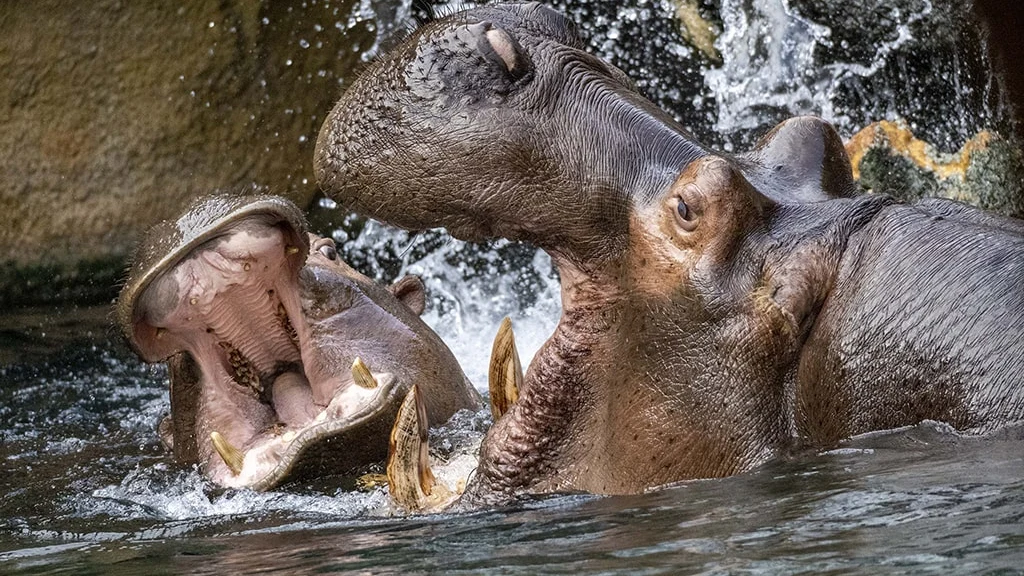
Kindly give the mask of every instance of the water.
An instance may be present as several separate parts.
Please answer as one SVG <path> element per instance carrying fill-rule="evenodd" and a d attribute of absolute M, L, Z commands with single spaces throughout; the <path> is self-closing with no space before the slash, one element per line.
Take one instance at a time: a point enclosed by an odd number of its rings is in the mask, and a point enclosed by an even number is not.
<path fill-rule="evenodd" d="M 263 493 L 215 489 L 194 470 L 178 468 L 156 443 L 155 422 L 168 409 L 163 370 L 139 364 L 106 327 L 106 309 L 29 312 L 3 316 L 3 351 L 30 349 L 30 357 L 0 367 L 0 420 L 4 427 L 0 455 L 0 574 L 191 574 L 324 572 L 381 573 L 625 574 L 732 573 L 794 574 L 831 572 L 877 574 L 1019 573 L 1024 551 L 1024 455 L 1019 438 L 964 439 L 937 423 L 859 438 L 830 453 L 800 455 L 730 479 L 688 482 L 660 491 L 630 497 L 556 496 L 473 514 L 391 517 L 382 491 L 361 493 L 321 484 Z M 61 323 L 77 326 L 74 335 L 54 336 Z"/>
<path fill-rule="evenodd" d="M 627 2 L 588 2 L 584 0 L 557 0 L 552 3 L 583 26 L 589 49 L 626 71 L 648 97 L 667 110 L 704 143 L 731 151 L 742 151 L 779 121 L 797 114 L 816 114 L 835 124 L 845 138 L 874 121 L 904 119 L 919 136 L 944 151 L 954 151 L 984 127 L 1010 133 L 1011 115 L 987 54 L 985 34 L 972 13 L 971 3 L 952 0 L 631 0 Z M 683 40 L 675 14 L 678 4 L 695 4 L 717 34 L 714 43 L 720 62 L 691 47 Z"/>
<path fill-rule="evenodd" d="M 330 479 L 259 494 L 213 487 L 195 469 L 178 467 L 157 443 L 156 424 L 169 409 L 164 369 L 140 364 L 113 333 L 106 308 L 7 311 L 0 319 L 0 574 L 289 573 L 302 572 L 407 573 L 791 574 L 804 573 L 905 574 L 1020 573 L 1024 554 L 1024 449 L 1017 438 L 965 439 L 935 423 L 856 439 L 831 452 L 800 455 L 730 479 L 692 482 L 647 494 L 627 497 L 555 496 L 472 514 L 394 517 L 381 491 L 355 492 L 344 479 Z M 781 118 L 798 113 L 825 114 L 847 136 L 871 119 L 903 117 L 940 147 L 955 148 L 979 128 L 1004 122 L 976 30 L 962 25 L 966 8 L 938 0 L 897 2 L 784 0 L 699 2 L 720 12 L 717 64 L 681 41 L 670 1 L 638 1 L 625 4 L 563 2 L 560 7 L 583 25 L 592 49 L 631 73 L 640 87 L 708 143 L 738 150 Z M 547 256 L 527 246 L 509 243 L 465 244 L 436 231 L 412 235 L 346 215 L 327 200 L 314 207 L 321 233 L 334 235 L 355 267 L 384 282 L 409 272 L 423 275 L 430 295 L 426 319 L 448 342 L 476 386 L 484 388 L 491 339 L 502 317 L 511 315 L 525 364 L 552 330 L 559 313 L 558 283 Z M 383 14 L 376 4 L 361 1 L 356 19 L 373 20 L 382 37 L 363 54 L 371 57 L 390 30 L 402 29 L 412 12 L 407 2 Z"/>

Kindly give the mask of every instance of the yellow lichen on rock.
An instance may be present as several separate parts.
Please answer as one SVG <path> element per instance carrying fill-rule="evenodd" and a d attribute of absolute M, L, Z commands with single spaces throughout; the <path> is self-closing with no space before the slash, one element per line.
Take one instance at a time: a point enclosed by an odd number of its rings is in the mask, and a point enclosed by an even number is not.
<path fill-rule="evenodd" d="M 860 164 L 869 149 L 876 146 L 885 146 L 893 152 L 902 155 L 921 168 L 933 173 L 938 178 L 945 179 L 955 176 L 964 179 L 971 162 L 972 155 L 978 151 L 987 149 L 993 137 L 992 133 L 987 130 L 982 130 L 964 144 L 958 152 L 951 154 L 944 154 L 936 151 L 932 145 L 915 137 L 908 126 L 902 121 L 879 121 L 869 125 L 850 138 L 845 147 L 851 161 L 854 178 L 860 180 Z"/>
<path fill-rule="evenodd" d="M 703 53 L 707 58 L 716 63 L 721 62 L 721 56 L 714 44 L 719 32 L 714 25 L 701 16 L 696 0 L 676 0 L 672 3 L 675 8 L 675 15 L 680 24 L 680 32 L 684 40 Z"/>

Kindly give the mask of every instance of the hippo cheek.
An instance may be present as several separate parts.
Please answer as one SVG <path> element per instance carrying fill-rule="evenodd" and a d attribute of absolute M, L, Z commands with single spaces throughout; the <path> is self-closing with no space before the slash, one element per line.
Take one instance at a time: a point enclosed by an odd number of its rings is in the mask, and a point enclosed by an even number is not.
<path fill-rule="evenodd" d="M 390 300 L 387 309 L 366 293 L 360 283 L 330 268 L 315 266 L 305 268 L 300 275 L 300 288 L 303 312 L 308 328 L 308 337 L 303 343 L 303 356 L 308 359 L 306 373 L 319 380 L 335 382 L 330 386 L 322 387 L 324 391 L 338 390 L 351 384 L 350 372 L 345 369 L 358 359 L 371 370 L 375 378 L 386 378 L 396 380 L 400 388 L 411 386 L 411 380 L 429 361 L 424 358 L 431 356 L 424 351 L 423 340 L 402 316 L 407 315 L 414 317 L 411 309 L 389 293 L 382 290 Z M 412 286 L 400 287 L 399 292 L 416 304 L 416 291 Z M 316 398 L 321 403 L 330 398 Z"/>

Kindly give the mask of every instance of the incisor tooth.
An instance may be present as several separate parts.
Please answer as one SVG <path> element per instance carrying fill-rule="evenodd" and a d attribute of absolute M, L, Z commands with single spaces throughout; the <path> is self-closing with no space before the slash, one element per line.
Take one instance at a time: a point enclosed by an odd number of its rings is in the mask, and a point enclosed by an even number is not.
<path fill-rule="evenodd" d="M 214 448 L 234 475 L 240 474 L 244 464 L 244 454 L 239 450 L 233 446 L 217 431 L 212 431 L 210 437 Z"/>
<path fill-rule="evenodd" d="M 352 374 L 354 382 L 359 386 L 366 389 L 374 389 L 379 385 L 364 362 L 358 357 L 356 357 L 352 365 Z"/>
<path fill-rule="evenodd" d="M 523 379 L 522 368 L 516 346 L 510 318 L 506 317 L 501 323 L 493 343 L 488 375 L 489 391 L 492 415 L 496 422 L 518 399 L 519 392 Z"/>
<path fill-rule="evenodd" d="M 293 255 L 298 253 L 299 252 L 299 248 L 294 246 L 287 246 L 286 249 L 286 254 L 289 255 Z"/>

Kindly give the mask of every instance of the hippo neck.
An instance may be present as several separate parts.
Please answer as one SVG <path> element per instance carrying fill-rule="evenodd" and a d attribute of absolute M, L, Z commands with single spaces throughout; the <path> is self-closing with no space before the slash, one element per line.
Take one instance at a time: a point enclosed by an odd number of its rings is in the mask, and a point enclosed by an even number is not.
<path fill-rule="evenodd" d="M 595 304 L 585 306 L 575 305 L 565 308 L 554 333 L 536 354 L 526 374 L 519 399 L 503 417 L 495 423 L 482 447 L 478 473 L 483 486 L 476 486 L 484 499 L 491 499 L 493 494 L 510 496 L 524 491 L 541 493 L 580 488 L 575 475 L 566 474 L 566 465 L 576 460 L 575 451 L 586 448 L 589 440 L 581 434 L 584 428 L 581 424 L 594 410 L 599 385 L 593 375 L 593 368 L 600 359 L 594 356 L 611 325 L 608 319 L 608 308 L 614 308 L 615 302 L 608 301 L 605 309 Z"/>

